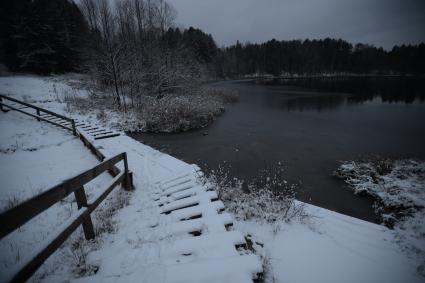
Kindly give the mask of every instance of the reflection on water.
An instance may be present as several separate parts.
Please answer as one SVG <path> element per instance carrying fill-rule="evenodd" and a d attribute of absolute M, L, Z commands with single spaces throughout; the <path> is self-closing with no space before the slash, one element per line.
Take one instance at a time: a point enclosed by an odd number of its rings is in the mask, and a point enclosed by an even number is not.
<path fill-rule="evenodd" d="M 239 103 L 227 106 L 226 112 L 207 128 L 180 134 L 132 134 L 133 137 L 175 156 L 188 162 L 198 164 L 202 169 L 215 168 L 224 161 L 232 164 L 233 174 L 237 177 L 249 180 L 258 170 L 282 161 L 286 169 L 285 176 L 289 182 L 301 184 L 297 197 L 304 201 L 367 220 L 374 221 L 374 216 L 370 200 L 353 195 L 343 182 L 331 177 L 330 173 L 338 166 L 340 160 L 353 160 L 365 155 L 376 154 L 398 158 L 425 158 L 425 122 L 424 84 L 420 79 L 414 78 L 396 79 L 310 80 L 296 80 L 265 82 L 245 81 L 217 82 L 212 86 L 236 90 L 240 95 Z"/>
<path fill-rule="evenodd" d="M 366 79 L 362 78 L 354 79 L 289 79 L 258 80 L 253 83 L 266 86 L 272 86 L 287 94 L 291 93 L 291 96 L 282 103 L 282 108 L 289 111 L 304 111 L 315 110 L 319 111 L 330 110 L 349 104 L 362 103 L 377 101 L 377 98 L 384 103 L 393 103 L 402 102 L 408 104 L 425 102 L 425 89 L 424 78 L 420 77 L 403 77 L 399 78 L 372 78 Z M 304 91 L 293 91 L 294 87 L 298 87 Z"/>
<path fill-rule="evenodd" d="M 314 96 L 306 96 L 294 98 L 290 98 L 283 102 L 282 107 L 284 110 L 291 111 L 307 111 L 311 110 L 322 111 L 334 109 L 339 107 L 343 105 L 347 102 L 347 97 L 342 94 L 333 95 L 329 94 L 330 95 Z"/>

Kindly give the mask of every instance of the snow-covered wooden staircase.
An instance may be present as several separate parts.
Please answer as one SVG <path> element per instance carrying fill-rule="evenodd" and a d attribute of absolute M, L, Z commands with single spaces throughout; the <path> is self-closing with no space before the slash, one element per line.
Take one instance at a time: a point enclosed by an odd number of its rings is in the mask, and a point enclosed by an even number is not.
<path fill-rule="evenodd" d="M 105 128 L 99 125 L 94 125 L 88 122 L 77 119 L 73 119 L 75 120 L 75 125 L 79 133 L 83 133 L 87 137 L 89 137 L 95 140 L 102 139 L 119 136 L 120 134 L 119 132 Z M 71 124 L 70 122 L 54 116 L 49 114 L 39 115 L 46 119 L 70 128 Z"/>
<path fill-rule="evenodd" d="M 73 132 L 74 135 L 77 135 L 77 132 L 84 135 L 88 140 L 96 140 L 119 136 L 119 132 L 105 128 L 99 125 L 94 125 L 88 122 L 77 119 L 73 119 L 51 111 L 11 97 L 0 94 L 0 109 L 4 112 L 13 111 L 17 111 L 21 113 L 35 118 L 41 121 L 47 122 Z M 31 112 L 23 111 L 23 109 L 28 110 Z"/>
<path fill-rule="evenodd" d="M 153 199 L 149 201 L 156 209 L 152 210 L 153 215 L 160 219 L 159 247 L 157 251 L 160 255 L 158 264 L 164 267 L 165 277 L 164 282 L 171 283 L 204 282 L 251 282 L 257 279 L 262 272 L 262 265 L 258 257 L 249 250 L 244 236 L 238 231 L 234 229 L 232 217 L 224 211 L 224 204 L 219 200 L 217 192 L 204 185 L 201 179 L 202 173 L 198 167 L 190 165 L 154 150 L 150 150 L 144 145 L 118 132 L 83 121 L 69 118 L 53 112 L 0 94 L 0 98 L 14 102 L 15 104 L 0 102 L 1 110 L 14 110 L 65 129 L 70 131 L 81 139 L 88 148 L 101 160 L 114 155 L 114 151 L 126 150 L 129 158 L 129 163 L 135 174 L 137 184 L 145 184 L 141 175 L 151 179 L 146 183 L 151 185 L 156 176 L 159 180 L 146 190 L 152 193 Z M 112 168 L 111 173 L 114 177 L 119 173 L 119 168 Z M 28 108 L 33 112 L 23 111 L 21 107 Z M 128 282 L 122 273 L 122 282 Z M 153 224 L 150 228 L 154 229 L 157 224 Z M 184 173 L 180 173 L 184 167 Z"/>
<path fill-rule="evenodd" d="M 173 236 L 178 238 L 171 249 L 167 251 L 169 258 L 178 259 L 172 266 L 178 276 L 173 282 L 205 282 L 204 279 L 215 283 L 220 277 L 219 273 L 227 273 L 226 282 L 249 282 L 256 278 L 262 271 L 262 267 L 258 257 L 248 251 L 244 236 L 238 231 L 234 230 L 232 217 L 224 211 L 224 204 L 219 200 L 216 192 L 207 188 L 196 176 L 201 174 L 198 167 L 192 172 L 178 175 L 167 180 L 162 180 L 156 183 L 156 190 L 154 194 L 154 198 L 167 222 L 169 222 L 167 236 Z"/>

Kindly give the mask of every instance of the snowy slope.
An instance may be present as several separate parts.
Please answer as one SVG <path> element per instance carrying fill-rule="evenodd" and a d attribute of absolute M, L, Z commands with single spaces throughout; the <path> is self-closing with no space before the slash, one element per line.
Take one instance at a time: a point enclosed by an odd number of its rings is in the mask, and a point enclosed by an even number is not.
<path fill-rule="evenodd" d="M 80 140 L 67 132 L 51 125 L 38 122 L 34 119 L 15 112 L 4 113 L 0 111 L 0 178 L 1 182 L 0 197 L 0 210 L 5 210 L 56 185 L 62 181 L 74 176 L 90 168 L 99 163 L 97 159 L 83 145 Z M 0 278 L 0 282 L 12 274 L 16 266 L 43 245 L 58 227 L 76 214 L 77 208 L 72 195 L 62 202 L 58 203 L 0 241 Z M 104 183 L 112 178 L 107 174 L 103 174 L 85 186 L 88 199 L 89 201 L 104 188 Z"/>
<path fill-rule="evenodd" d="M 251 234 L 254 240 L 264 244 L 267 282 L 423 282 L 424 278 L 417 274 L 418 262 L 406 256 L 397 244 L 393 232 L 384 227 L 309 205 L 305 207 L 312 217 L 308 223 L 282 223 L 280 230 L 275 234 L 272 226 L 250 222 L 236 222 L 234 230 L 224 231 L 224 224 L 231 222 L 232 217 L 225 213 L 215 214 L 222 206 L 221 201 L 214 201 L 211 208 L 212 220 L 208 220 L 208 216 L 187 221 L 176 221 L 196 213 L 197 206 L 190 207 L 167 214 L 161 214 L 172 207 L 182 206 L 198 201 L 212 201 L 214 196 L 212 192 L 204 191 L 197 181 L 199 173 L 195 167 L 148 147 L 124 135 L 114 138 L 96 141 L 96 146 L 109 157 L 125 150 L 128 154 L 129 166 L 134 173 L 135 190 L 129 204 L 114 216 L 118 227 L 114 233 L 104 235 L 98 248 L 89 253 L 88 262 L 98 265 L 100 270 L 90 276 L 75 278 L 65 267 L 69 263 L 62 258 L 56 265 L 57 269 L 43 275 L 43 281 L 54 282 L 66 280 L 78 282 L 247 282 L 260 269 L 259 262 L 246 251 L 217 247 L 217 242 L 232 246 L 242 241 L 241 236 Z M 31 77 L 0 78 L 0 93 L 7 92 L 18 97 L 28 93 L 31 99 L 42 106 L 64 113 L 65 105 L 54 100 L 55 91 L 48 92 L 52 89 L 66 90 L 68 86 L 57 83 L 53 88 L 53 82 Z M 3 138 L 1 143 L 13 144 L 11 133 Z M 200 229 L 203 233 L 196 238 L 186 232 Z M 193 186 L 182 191 L 175 188 L 189 182 Z M 222 229 L 222 234 L 214 226 L 214 222 Z M 9 114 L 0 114 L 0 125 L 4 117 Z M 181 198 L 183 193 L 191 194 L 186 198 Z M 177 180 L 185 182 L 171 184 Z M 5 168 L 2 162 L 0 172 Z M 21 120 L 30 119 L 22 116 Z"/>
<path fill-rule="evenodd" d="M 275 234 L 271 225 L 249 222 L 236 222 L 236 228 L 244 233 L 252 235 L 254 240 L 264 244 L 264 252 L 269 263 L 269 270 L 272 274 L 268 280 L 270 282 L 286 282 L 291 283 L 324 282 L 330 283 L 345 282 L 368 282 L 373 283 L 388 282 L 424 282 L 424 278 L 416 272 L 417 262 L 413 259 L 407 257 L 396 243 L 396 237 L 392 231 L 383 226 L 367 222 L 308 204 L 306 208 L 308 213 L 315 217 L 307 224 L 294 223 L 282 225 L 282 229 Z"/>
<path fill-rule="evenodd" d="M 90 262 L 99 267 L 95 274 L 84 279 L 91 281 L 115 281 L 127 282 L 138 281 L 141 276 L 148 282 L 221 282 L 229 280 L 239 282 L 251 282 L 256 275 L 262 271 L 261 264 L 257 256 L 250 254 L 242 248 L 240 252 L 235 246 L 246 244 L 242 234 L 235 230 L 228 231 L 224 226 L 233 222 L 229 215 L 220 213 L 223 205 L 217 198 L 217 194 L 212 191 L 206 191 L 194 178 L 190 177 L 191 186 L 178 189 L 172 180 L 184 178 L 196 173 L 197 169 L 170 156 L 164 155 L 125 136 L 113 138 L 92 142 L 108 157 L 126 150 L 128 154 L 129 166 L 134 174 L 134 182 L 136 189 L 129 205 L 120 211 L 116 218 L 118 226 L 115 234 L 103 235 L 102 246 L 90 253 Z M 30 96 L 24 98 L 61 113 L 61 104 L 50 99 L 52 94 L 47 91 L 48 82 L 40 80 L 40 91 L 37 95 L 32 77 L 27 84 L 31 87 Z M 45 274 L 34 277 L 54 282 L 64 278 L 72 279 L 73 275 L 61 268 L 57 270 L 46 268 Z M 15 96 L 21 97 L 25 87 L 25 78 L 1 81 L 9 93 L 15 89 L 10 85 L 16 83 L 21 84 L 15 91 Z M 5 118 L 5 125 L 12 125 L 22 131 L 27 127 L 38 127 L 15 121 L 11 121 L 9 117 L 21 114 L 10 112 L 0 115 Z M 56 152 L 49 148 L 44 163 L 48 163 L 50 155 L 59 155 L 60 151 Z M 5 247 L 18 237 L 14 234 L 3 242 Z M 184 208 L 189 201 L 198 205 L 193 208 Z M 167 199 L 163 202 L 158 200 L 162 191 Z M 32 237 L 32 229 L 23 232 L 25 236 Z M 3 278 L 9 275 L 10 270 L 2 269 Z M 202 231 L 202 235 L 191 235 L 195 231 Z M 16 164 L 24 161 L 14 156 Z M 202 217 L 195 219 L 188 219 L 198 215 Z M 188 214 L 187 219 L 182 219 L 184 214 Z M 40 139 L 47 144 L 48 139 Z M 56 182 L 54 176 L 50 182 Z M 37 179 L 35 174 L 30 179 Z M 13 263 L 8 265 L 13 270 Z M 21 119 L 32 119 L 26 116 Z M 61 162 L 53 158 L 53 162 Z M 60 257 L 56 261 L 64 261 Z M 66 90 L 66 85 L 60 87 Z M 52 266 L 59 266 L 55 262 Z M 6 142 L 10 139 L 5 137 Z"/>

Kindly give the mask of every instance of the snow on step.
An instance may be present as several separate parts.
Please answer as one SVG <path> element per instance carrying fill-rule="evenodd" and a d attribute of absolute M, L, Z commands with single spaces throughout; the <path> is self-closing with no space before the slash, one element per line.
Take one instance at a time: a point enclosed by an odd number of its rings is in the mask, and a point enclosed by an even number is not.
<path fill-rule="evenodd" d="M 102 127 L 98 125 L 93 125 L 84 121 L 76 120 L 75 119 L 77 128 L 80 134 L 82 134 L 88 139 L 92 141 L 102 139 L 119 136 L 121 134 L 118 132 Z"/>
<path fill-rule="evenodd" d="M 186 182 L 188 183 L 183 183 L 179 185 L 174 186 L 167 188 L 167 189 L 160 192 L 159 193 L 160 196 L 168 196 L 174 193 L 185 190 L 189 189 L 195 186 L 195 183 L 193 182 Z"/>
<path fill-rule="evenodd" d="M 224 256 L 238 256 L 239 254 L 235 247 L 236 246 L 245 244 L 245 240 L 241 233 L 236 231 L 216 233 L 212 233 L 204 236 L 185 238 L 174 242 L 172 247 L 165 251 L 167 258 L 173 259 L 180 255 L 192 255 L 196 258 L 221 258 Z"/>
<path fill-rule="evenodd" d="M 168 204 L 163 206 L 162 211 L 163 213 L 168 212 L 179 209 L 196 204 L 204 204 L 214 199 L 217 199 L 218 197 L 217 193 L 215 191 L 211 191 L 209 192 L 205 192 L 204 194 L 200 194 L 190 197 L 174 201 Z M 205 211 L 209 210 L 209 207 L 204 207 Z"/>
<path fill-rule="evenodd" d="M 172 211 L 169 216 L 173 218 L 173 220 L 178 221 L 180 221 L 201 215 L 202 216 L 204 211 L 203 207 L 197 206 L 192 206 L 194 207 L 189 207 L 184 209 Z M 224 203 L 220 201 L 216 201 L 211 203 L 211 209 L 213 209 L 217 212 L 224 209 Z"/>
<path fill-rule="evenodd" d="M 145 207 L 141 219 L 149 219 L 142 229 L 136 229 L 135 233 L 125 232 L 125 237 L 130 238 L 129 243 L 136 242 L 143 242 L 142 251 L 150 245 L 156 246 L 150 253 L 148 258 L 155 258 L 155 274 L 162 274 L 155 282 L 252 282 L 262 270 L 261 260 L 244 248 L 246 244 L 243 234 L 233 228 L 233 218 L 225 212 L 223 202 L 217 199 L 217 192 L 206 187 L 198 177 L 203 175 L 199 167 L 185 163 L 170 156 L 159 152 L 124 135 L 113 139 L 94 141 L 94 145 L 102 150 L 106 156 L 111 156 L 125 149 L 128 155 L 129 165 L 134 174 L 136 190 L 143 190 L 145 195 L 148 199 L 135 200 L 134 206 L 140 202 L 141 207 Z M 133 264 L 137 267 L 138 263 L 128 259 Z M 111 259 L 110 263 L 114 266 L 115 262 Z M 115 241 L 116 245 L 121 245 L 119 241 Z M 137 222 L 132 226 L 137 228 Z M 145 269 L 142 274 L 146 273 Z"/>
<path fill-rule="evenodd" d="M 217 191 L 207 189 L 196 177 L 199 172 L 197 167 L 193 172 L 184 173 L 156 183 L 156 189 L 153 196 L 164 218 L 164 223 L 168 223 L 161 238 L 175 238 L 175 240 L 161 252 L 166 259 L 168 270 L 167 282 L 212 282 L 231 282 L 235 279 L 239 282 L 250 282 L 262 269 L 259 259 L 253 255 L 247 256 L 240 253 L 236 247 L 246 246 L 245 237 L 238 231 L 233 230 L 228 231 L 227 227 L 233 224 L 233 220 L 229 214 L 222 212 L 224 205 L 218 198 Z M 188 274 L 181 275 L 182 271 L 187 269 Z M 193 270 L 199 278 L 193 278 Z M 199 270 L 206 271 L 199 274 Z"/>
<path fill-rule="evenodd" d="M 173 193 L 168 196 L 161 197 L 158 201 L 159 205 L 161 205 L 185 198 L 196 195 L 197 191 L 198 193 L 199 188 L 195 187 L 190 187 L 190 188 Z"/>
<path fill-rule="evenodd" d="M 184 221 L 175 222 L 169 225 L 167 230 L 167 234 L 165 237 L 172 235 L 188 234 L 195 231 L 198 231 L 202 233 L 206 233 L 207 223 L 213 221 L 218 221 L 223 228 L 227 225 L 233 224 L 233 220 L 228 213 L 223 213 L 213 218 L 209 217 L 203 217 L 195 219 Z"/>

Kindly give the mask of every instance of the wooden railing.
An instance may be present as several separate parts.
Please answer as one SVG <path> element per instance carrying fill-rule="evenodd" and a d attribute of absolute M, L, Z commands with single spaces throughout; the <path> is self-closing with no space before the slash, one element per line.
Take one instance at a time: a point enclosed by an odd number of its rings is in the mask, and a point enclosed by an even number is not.
<path fill-rule="evenodd" d="M 72 131 L 73 135 L 77 136 L 76 126 L 74 119 L 72 119 L 54 112 L 36 106 L 16 99 L 11 97 L 0 94 L 0 111 L 6 111 L 9 109 L 14 110 L 27 115 L 35 118 L 40 121 L 41 120 L 52 124 L 65 129 Z M 67 126 L 45 118 L 41 116 L 42 112 L 48 114 L 69 122 L 70 126 Z M 24 106 L 25 110 L 27 108 L 34 109 L 36 113 L 31 113 L 21 110 L 24 108 L 19 108 L 12 106 L 9 104 L 4 103 L 4 99 L 20 105 Z"/>
<path fill-rule="evenodd" d="M 42 212 L 46 210 L 72 193 L 74 193 L 79 211 L 79 213 L 68 221 L 62 230 L 53 235 L 52 241 L 40 249 L 33 258 L 21 263 L 19 269 L 16 274 L 9 278 L 10 282 L 21 282 L 28 279 L 43 263 L 48 257 L 58 249 L 61 245 L 79 225 L 82 225 L 86 239 L 93 239 L 95 235 L 92 222 L 90 215 L 118 184 L 122 183 L 124 189 L 129 190 L 133 188 L 132 179 L 132 175 L 128 168 L 127 156 L 125 152 L 102 162 L 93 168 L 65 181 L 58 185 L 0 214 L 0 240 Z M 115 164 L 121 161 L 124 161 L 124 171 L 120 171 L 113 179 L 104 192 L 99 195 L 93 202 L 88 203 L 83 186 L 104 172 L 116 169 Z"/>

